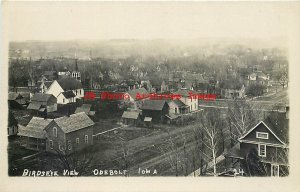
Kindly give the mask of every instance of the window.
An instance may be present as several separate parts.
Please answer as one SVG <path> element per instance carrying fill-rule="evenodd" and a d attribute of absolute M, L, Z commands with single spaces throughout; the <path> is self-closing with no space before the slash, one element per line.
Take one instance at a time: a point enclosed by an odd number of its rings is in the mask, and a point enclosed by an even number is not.
<path fill-rule="evenodd" d="M 279 176 L 279 165 L 272 164 L 271 167 L 271 176 Z"/>
<path fill-rule="evenodd" d="M 62 145 L 60 141 L 59 143 L 59 150 L 62 151 L 64 150 Z"/>
<path fill-rule="evenodd" d="M 53 149 L 53 141 L 51 140 L 49 140 L 49 145 L 50 149 Z"/>
<path fill-rule="evenodd" d="M 262 157 L 266 157 L 266 145 L 258 145 L 258 155 Z"/>
<path fill-rule="evenodd" d="M 195 105 L 195 110 L 197 108 L 197 104 L 195 102 L 194 107 Z"/>
<path fill-rule="evenodd" d="M 261 139 L 268 139 L 268 133 L 262 132 L 256 132 L 256 138 Z"/>
<path fill-rule="evenodd" d="M 175 108 L 175 114 L 177 114 L 177 108 Z"/>
<path fill-rule="evenodd" d="M 68 141 L 68 150 L 71 150 L 72 148 L 72 146 L 71 141 Z"/>
<path fill-rule="evenodd" d="M 79 138 L 76 138 L 76 144 L 79 145 Z"/>
<path fill-rule="evenodd" d="M 80 96 L 81 94 L 81 89 L 80 91 Z"/>
<path fill-rule="evenodd" d="M 88 143 L 88 135 L 85 135 L 85 143 Z"/>
<path fill-rule="evenodd" d="M 53 136 L 56 137 L 57 137 L 57 128 L 55 126 L 53 129 Z"/>
<path fill-rule="evenodd" d="M 65 99 L 63 97 L 63 103 L 65 103 Z"/>

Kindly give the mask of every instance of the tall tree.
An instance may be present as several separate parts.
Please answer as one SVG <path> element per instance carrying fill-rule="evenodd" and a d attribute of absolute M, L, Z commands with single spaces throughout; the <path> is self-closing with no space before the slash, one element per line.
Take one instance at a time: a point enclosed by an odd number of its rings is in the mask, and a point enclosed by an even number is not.
<path fill-rule="evenodd" d="M 217 176 L 217 158 L 221 151 L 220 148 L 221 143 L 223 138 L 221 137 L 222 133 L 221 129 L 223 118 L 222 120 L 220 110 L 214 109 L 210 109 L 206 111 L 204 111 L 202 118 L 200 122 L 200 127 L 203 131 L 204 136 L 203 141 L 205 146 L 210 152 L 211 157 L 210 160 L 212 162 L 213 174 L 215 176 Z"/>

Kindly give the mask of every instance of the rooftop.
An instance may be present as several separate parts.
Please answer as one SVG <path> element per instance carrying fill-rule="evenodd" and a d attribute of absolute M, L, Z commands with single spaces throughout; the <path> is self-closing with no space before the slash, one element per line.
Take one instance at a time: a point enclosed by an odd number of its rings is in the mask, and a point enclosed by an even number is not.
<path fill-rule="evenodd" d="M 144 88 L 141 88 L 137 89 L 129 90 L 127 93 L 135 100 L 136 100 L 136 96 L 138 92 L 140 95 L 144 94 L 148 95 L 150 93 Z"/>
<path fill-rule="evenodd" d="M 164 106 L 166 103 L 166 101 L 164 100 L 145 100 L 143 104 L 142 105 L 141 109 L 146 110 L 162 110 Z"/>
<path fill-rule="evenodd" d="M 55 97 L 51 94 L 37 93 L 33 95 L 31 99 L 31 101 L 46 102 L 52 97 Z"/>
<path fill-rule="evenodd" d="M 139 115 L 139 112 L 137 111 L 124 111 L 122 117 L 122 118 L 131 119 L 138 119 Z"/>
<path fill-rule="evenodd" d="M 72 132 L 84 128 L 91 126 L 92 126 L 95 124 L 84 112 L 80 112 L 80 113 L 73 114 L 68 117 L 66 116 L 55 119 L 54 120 L 59 127 L 66 133 Z"/>
<path fill-rule="evenodd" d="M 31 137 L 36 138 L 44 138 L 45 136 L 44 128 L 53 120 L 51 119 L 46 119 L 37 117 L 33 117 L 30 121 L 26 127 L 22 127 L 22 125 L 19 129 L 19 131 L 18 135 L 23 136 Z"/>
<path fill-rule="evenodd" d="M 82 84 L 74 78 L 64 78 L 57 80 L 57 81 L 60 86 L 61 86 L 64 91 L 79 89 L 83 88 L 82 87 Z"/>

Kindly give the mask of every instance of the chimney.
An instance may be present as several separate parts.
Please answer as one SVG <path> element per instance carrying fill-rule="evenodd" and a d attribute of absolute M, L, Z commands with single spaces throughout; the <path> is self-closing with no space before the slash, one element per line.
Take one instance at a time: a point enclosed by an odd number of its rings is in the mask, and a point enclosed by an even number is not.
<path fill-rule="evenodd" d="M 46 107 L 43 113 L 44 118 L 46 121 L 47 117 L 47 109 Z"/>

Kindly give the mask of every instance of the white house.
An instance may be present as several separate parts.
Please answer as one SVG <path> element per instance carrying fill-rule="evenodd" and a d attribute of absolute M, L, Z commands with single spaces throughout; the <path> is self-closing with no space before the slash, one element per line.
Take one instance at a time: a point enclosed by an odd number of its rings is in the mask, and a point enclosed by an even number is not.
<path fill-rule="evenodd" d="M 190 96 L 189 92 L 190 93 L 193 95 L 195 94 L 195 92 L 186 90 L 179 90 L 173 94 L 177 94 L 181 95 L 180 101 L 182 101 L 185 105 L 189 106 L 189 112 L 197 111 L 198 109 L 198 100 L 197 98 L 193 98 L 193 96 Z"/>
<path fill-rule="evenodd" d="M 46 92 L 47 94 L 51 94 L 55 96 L 57 99 L 57 103 L 60 104 L 65 104 L 69 103 L 76 102 L 77 99 L 82 99 L 84 96 L 84 91 L 82 87 L 82 84 L 74 78 L 62 78 L 64 79 L 55 80 L 50 86 Z"/>

